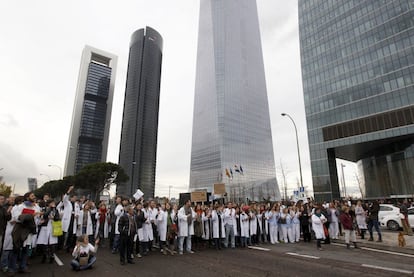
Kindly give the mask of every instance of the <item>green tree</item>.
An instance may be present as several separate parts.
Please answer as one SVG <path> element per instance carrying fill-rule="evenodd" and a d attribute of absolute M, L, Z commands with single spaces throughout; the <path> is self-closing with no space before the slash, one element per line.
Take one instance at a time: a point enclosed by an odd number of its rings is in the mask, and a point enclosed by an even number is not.
<path fill-rule="evenodd" d="M 122 167 L 117 164 L 111 163 L 109 162 L 105 163 L 101 162 L 87 165 L 81 169 L 81 171 L 75 176 L 76 182 L 76 187 L 90 190 L 97 200 L 99 193 L 105 189 L 108 189 L 113 182 L 124 182 L 129 179 Z"/>
<path fill-rule="evenodd" d="M 60 180 L 54 180 L 47 182 L 41 186 L 41 187 L 34 191 L 34 193 L 36 197 L 41 198 L 47 193 L 49 193 L 53 199 L 54 198 L 60 197 L 64 194 L 65 194 L 69 186 L 75 182 L 75 177 L 73 176 L 67 176 Z"/>
<path fill-rule="evenodd" d="M 9 197 L 12 192 L 12 187 L 5 184 L 7 183 L 3 182 L 0 182 L 0 193 L 2 193 L 6 198 Z"/>

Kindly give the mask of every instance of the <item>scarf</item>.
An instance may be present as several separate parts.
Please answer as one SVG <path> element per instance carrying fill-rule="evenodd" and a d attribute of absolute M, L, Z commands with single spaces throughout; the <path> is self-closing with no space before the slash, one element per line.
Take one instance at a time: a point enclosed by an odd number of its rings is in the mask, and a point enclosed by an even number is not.
<path fill-rule="evenodd" d="M 101 208 L 99 209 L 100 215 L 99 220 L 100 224 L 104 223 L 106 219 L 106 215 L 107 209 L 105 208 Z"/>

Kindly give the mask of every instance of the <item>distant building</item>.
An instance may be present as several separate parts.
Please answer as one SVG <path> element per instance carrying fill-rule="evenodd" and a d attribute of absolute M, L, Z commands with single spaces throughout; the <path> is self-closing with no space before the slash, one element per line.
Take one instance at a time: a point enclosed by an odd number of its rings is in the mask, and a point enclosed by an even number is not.
<path fill-rule="evenodd" d="M 205 190 L 212 192 L 214 183 L 225 183 L 227 198 L 239 201 L 268 199 L 280 200 L 280 193 L 276 178 L 272 137 L 263 59 L 256 1 L 248 0 L 235 0 L 217 1 L 201 0 L 200 5 L 199 30 L 196 75 L 191 158 L 190 190 Z"/>
<path fill-rule="evenodd" d="M 85 46 L 82 55 L 72 119 L 64 172 L 64 176 L 77 174 L 86 164 L 106 161 L 111 114 L 116 71 L 117 61 L 117 56 L 89 46 Z"/>
<path fill-rule="evenodd" d="M 299 22 L 302 75 L 314 192 L 316 201 L 337 199 L 341 197 L 339 186 L 336 162 L 337 158 L 357 162 L 363 196 L 367 198 L 389 197 L 393 195 L 412 195 L 414 186 L 414 1 L 380 1 L 376 0 L 352 1 L 299 0 Z"/>
<path fill-rule="evenodd" d="M 145 29 L 140 29 L 134 32 L 131 37 L 125 96 L 122 125 L 120 151 L 119 156 L 119 163 L 123 168 L 129 177 L 128 181 L 122 184 L 117 184 L 117 194 L 132 196 L 138 188 L 144 193 L 144 198 L 154 198 L 155 183 L 156 163 L 160 86 L 163 40 L 160 34 L 155 30 L 147 26 Z"/>
<path fill-rule="evenodd" d="M 37 182 L 37 178 L 28 178 L 28 191 L 31 192 L 37 189 L 38 187 Z"/>

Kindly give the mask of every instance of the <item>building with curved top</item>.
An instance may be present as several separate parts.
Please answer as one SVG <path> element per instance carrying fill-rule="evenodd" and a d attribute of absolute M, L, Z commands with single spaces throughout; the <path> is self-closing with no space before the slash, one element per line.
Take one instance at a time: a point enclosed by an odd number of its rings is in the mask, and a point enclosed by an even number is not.
<path fill-rule="evenodd" d="M 144 192 L 146 198 L 154 198 L 156 165 L 158 122 L 162 56 L 163 40 L 160 34 L 155 30 L 147 26 L 145 29 L 139 29 L 132 34 L 130 45 L 125 95 L 120 146 L 119 163 L 123 168 L 129 177 L 129 181 L 125 183 L 117 185 L 117 193 L 122 195 L 131 196 L 138 188 Z"/>

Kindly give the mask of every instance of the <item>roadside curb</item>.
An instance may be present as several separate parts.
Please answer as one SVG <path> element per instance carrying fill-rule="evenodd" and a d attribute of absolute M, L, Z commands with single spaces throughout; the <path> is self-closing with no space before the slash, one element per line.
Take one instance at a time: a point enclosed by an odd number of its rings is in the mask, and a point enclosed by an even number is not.
<path fill-rule="evenodd" d="M 410 247 L 398 247 L 387 245 L 386 242 L 369 242 L 365 240 L 357 239 L 357 242 L 358 246 L 382 250 L 412 255 L 414 255 L 414 249 Z M 346 244 L 344 240 L 343 239 L 340 239 L 336 240 L 331 240 L 332 243 L 336 243 L 345 245 Z"/>

